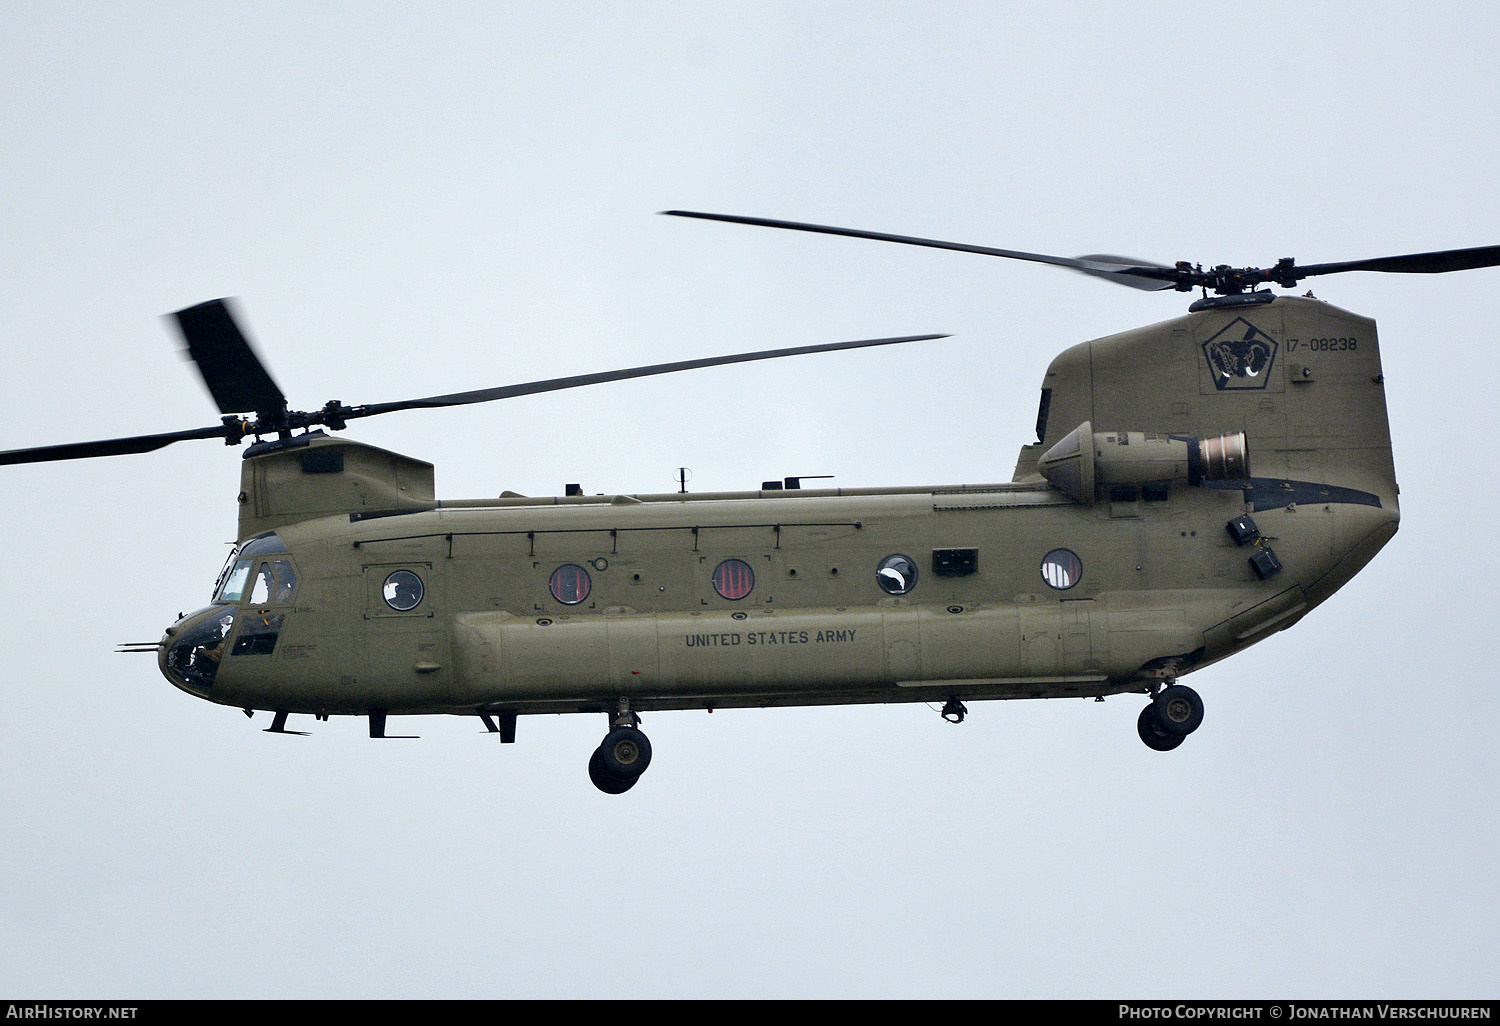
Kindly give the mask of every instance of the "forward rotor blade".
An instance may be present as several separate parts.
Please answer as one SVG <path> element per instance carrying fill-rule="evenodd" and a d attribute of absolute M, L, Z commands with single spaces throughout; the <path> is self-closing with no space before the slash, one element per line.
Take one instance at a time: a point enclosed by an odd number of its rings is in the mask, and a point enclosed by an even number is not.
<path fill-rule="evenodd" d="M 932 334 L 814 345 L 690 360 L 551 379 L 409 400 L 347 408 L 340 412 L 345 420 L 416 408 L 435 408 L 471 404 L 620 380 L 730 364 L 943 338 L 948 335 Z"/>
<path fill-rule="evenodd" d="M 226 436 L 226 428 L 223 424 L 210 427 L 183 431 L 23 449 L 0 452 L 0 465 L 24 464 L 142 453 L 153 451 L 178 441 Z"/>
<path fill-rule="evenodd" d="M 1296 267 L 1297 277 L 1303 277 L 1348 271 L 1367 271 L 1401 273 L 1441 273 L 1495 266 L 1500 266 L 1500 246 L 1472 248 L 1404 255 L 1364 260 L 1317 264 Z"/>
<path fill-rule="evenodd" d="M 1082 273 L 1139 290 L 1156 291 L 1176 288 L 1179 275 L 1176 269 L 1152 262 L 1110 255 L 1085 255 L 1076 259 L 1091 266 L 1075 268 Z M 1145 274 L 1152 270 L 1162 272 L 1160 277 L 1149 277 Z"/>
<path fill-rule="evenodd" d="M 240 328 L 226 299 L 217 299 L 178 311 L 173 315 L 190 354 L 221 413 L 227 414 L 256 413 L 261 420 L 272 422 L 286 409 L 286 398 Z"/>
<path fill-rule="evenodd" d="M 1119 258 L 1072 258 L 900 235 L 780 220 L 679 210 L 669 210 L 661 212 L 669 215 L 882 241 L 1001 257 L 1064 267 L 1137 288 L 1157 290 L 1175 287 L 1175 269 L 1148 262 L 1113 262 Z M 1147 284 L 1136 284 L 1135 278 L 1141 278 Z"/>

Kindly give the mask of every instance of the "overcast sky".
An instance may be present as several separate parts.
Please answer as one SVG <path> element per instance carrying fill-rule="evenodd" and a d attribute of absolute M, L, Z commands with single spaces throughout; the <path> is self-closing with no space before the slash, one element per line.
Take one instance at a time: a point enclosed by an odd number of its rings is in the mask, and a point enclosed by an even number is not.
<path fill-rule="evenodd" d="M 1055 353 L 1076 342 L 1183 314 L 1188 296 L 1140 293 L 1037 264 L 657 216 L 672 206 L 813 221 L 1030 251 L 1265 266 L 1283 255 L 1316 262 L 1500 243 L 1500 31 L 1494 4 L 868 3 L 10 3 L 0 4 L 0 449 L 198 427 L 218 414 L 160 315 L 231 295 L 294 408 L 376 402 L 741 350 L 940 331 L 948 340 L 679 375 L 358 423 L 349 435 L 435 463 L 440 496 L 669 491 L 683 466 L 696 490 L 753 487 L 766 478 L 822 473 L 850 486 L 1006 481 L 1034 426 L 1040 377 Z M 113 654 L 203 604 L 235 531 L 239 454 L 208 440 L 140 456 L 0 470 L 0 643 L 6 672 L 0 734 L 0 991 L 19 997 L 979 997 L 1494 998 L 1500 990 L 1495 510 L 1496 269 L 1437 276 L 1343 275 L 1313 282 L 1319 296 L 1379 321 L 1402 504 L 1401 532 L 1361 575 L 1294 629 L 1189 678 L 1208 705 L 1203 729 L 1172 754 L 1148 751 L 1134 732 L 1140 699 L 977 704 L 959 727 L 926 705 L 649 715 L 653 767 L 628 796 L 601 795 L 584 772 L 603 717 L 523 717 L 517 744 L 502 746 L 470 718 L 432 717 L 401 725 L 421 741 L 369 741 L 363 720 L 331 721 L 295 738 L 171 688 L 148 657 Z"/>

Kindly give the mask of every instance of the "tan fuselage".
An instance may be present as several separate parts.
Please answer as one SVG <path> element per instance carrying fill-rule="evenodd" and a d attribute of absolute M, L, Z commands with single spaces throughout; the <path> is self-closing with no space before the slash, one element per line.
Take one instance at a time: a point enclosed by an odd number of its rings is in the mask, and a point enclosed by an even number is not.
<path fill-rule="evenodd" d="M 1294 622 L 1350 578 L 1394 534 L 1399 520 L 1374 323 L 1312 300 L 1288 299 L 1209 311 L 1074 347 L 1056 358 L 1046 377 L 1040 441 L 1023 449 L 1013 482 L 977 486 L 435 501 L 429 465 L 355 443 L 322 438 L 246 459 L 240 537 L 276 535 L 295 571 L 296 591 L 284 604 L 228 603 L 238 618 L 206 686 L 170 673 L 167 652 L 197 621 L 176 624 L 162 645 L 163 672 L 181 688 L 229 706 L 316 714 L 601 711 L 625 697 L 635 709 L 1076 696 L 1143 690 L 1224 657 Z M 1116 471 L 1147 438 L 1197 439 L 1237 434 L 1248 440 L 1248 478 L 1199 482 L 1167 458 Z M 1037 467 L 1082 424 L 1100 473 L 1058 488 Z M 235 646 L 245 622 L 276 623 L 268 644 Z M 916 580 L 898 594 L 881 566 L 905 556 Z M 420 601 L 392 597 L 403 572 L 420 582 Z M 1249 542 L 1229 525 L 1248 515 L 1258 532 Z"/>

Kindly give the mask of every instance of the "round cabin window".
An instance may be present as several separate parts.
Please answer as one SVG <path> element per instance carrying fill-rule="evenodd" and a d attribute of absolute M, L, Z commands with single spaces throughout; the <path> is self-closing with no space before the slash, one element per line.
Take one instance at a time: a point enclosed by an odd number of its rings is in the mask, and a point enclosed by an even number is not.
<path fill-rule="evenodd" d="M 575 605 L 584 601 L 591 592 L 591 580 L 588 573 L 583 567 L 573 564 L 566 564 L 557 568 L 550 577 L 549 586 L 552 596 L 558 601 L 566 605 Z"/>
<path fill-rule="evenodd" d="M 1078 556 L 1069 549 L 1055 549 L 1047 554 L 1041 565 L 1041 575 L 1048 586 L 1058 590 L 1066 590 L 1078 583 L 1082 574 L 1082 564 Z"/>
<path fill-rule="evenodd" d="M 877 582 L 883 591 L 893 595 L 904 595 L 913 590 L 917 582 L 918 572 L 916 562 L 908 556 L 901 554 L 893 554 L 882 560 L 878 566 L 876 574 Z"/>
<path fill-rule="evenodd" d="M 424 595 L 424 587 L 422 581 L 415 573 L 405 570 L 398 570 L 388 575 L 383 584 L 382 593 L 385 602 L 394 610 L 403 612 L 412 610 L 421 603 Z"/>
<path fill-rule="evenodd" d="M 729 600 L 741 600 L 750 593 L 754 586 L 754 574 L 750 565 L 741 559 L 731 558 L 723 561 L 716 568 L 712 577 L 713 585 L 717 593 L 722 597 Z"/>

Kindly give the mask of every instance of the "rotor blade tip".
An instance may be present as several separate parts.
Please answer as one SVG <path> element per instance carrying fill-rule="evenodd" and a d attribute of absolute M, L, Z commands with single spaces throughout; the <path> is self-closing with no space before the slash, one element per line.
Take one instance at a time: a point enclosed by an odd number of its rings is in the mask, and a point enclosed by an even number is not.
<path fill-rule="evenodd" d="M 187 307 L 182 308 L 164 316 L 177 316 L 181 314 L 209 307 L 220 306 L 228 307 L 233 305 L 234 301 L 234 297 L 227 296 L 208 300 L 193 304 Z"/>

